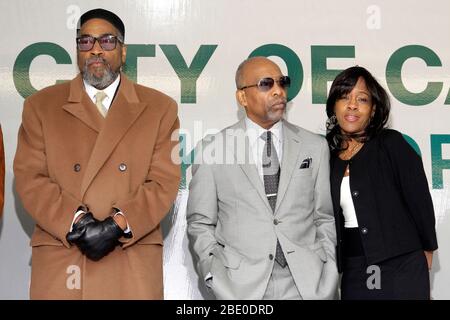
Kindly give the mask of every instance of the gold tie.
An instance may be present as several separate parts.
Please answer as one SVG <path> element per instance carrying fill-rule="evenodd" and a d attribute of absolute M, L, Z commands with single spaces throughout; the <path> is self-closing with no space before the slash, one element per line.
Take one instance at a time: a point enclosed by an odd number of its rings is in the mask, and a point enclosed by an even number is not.
<path fill-rule="evenodd" d="M 96 105 L 98 110 L 103 117 L 105 117 L 107 112 L 107 110 L 103 104 L 103 100 L 108 96 L 102 91 L 98 91 L 95 96 L 96 100 Z"/>

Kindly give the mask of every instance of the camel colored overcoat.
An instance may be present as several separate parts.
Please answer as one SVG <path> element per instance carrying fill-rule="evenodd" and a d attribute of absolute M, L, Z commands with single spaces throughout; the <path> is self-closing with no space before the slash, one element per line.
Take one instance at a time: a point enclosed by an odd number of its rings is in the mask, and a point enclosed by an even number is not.
<path fill-rule="evenodd" d="M 69 82 L 48 87 L 29 97 L 25 101 L 14 164 L 16 188 L 26 210 L 37 223 L 31 240 L 32 252 L 32 269 L 30 295 L 32 299 L 163 299 L 162 249 L 163 241 L 159 223 L 169 211 L 177 194 L 180 176 L 177 130 L 179 126 L 176 103 L 169 97 L 155 90 L 135 84 L 121 74 L 120 84 L 106 118 L 102 117 L 86 92 L 80 75 Z M 65 239 L 73 220 L 75 212 L 80 205 L 86 205 L 97 219 L 104 219 L 113 213 L 113 208 L 119 208 L 126 216 L 133 235 L 131 239 L 121 238 L 122 245 L 97 262 L 87 259 L 76 246 L 71 246 Z"/>

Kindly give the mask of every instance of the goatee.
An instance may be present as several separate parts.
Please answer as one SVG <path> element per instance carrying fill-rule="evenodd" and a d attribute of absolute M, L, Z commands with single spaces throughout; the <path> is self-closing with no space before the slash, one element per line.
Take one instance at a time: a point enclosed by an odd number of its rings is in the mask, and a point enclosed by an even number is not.
<path fill-rule="evenodd" d="M 116 79 L 120 72 L 120 70 L 114 71 L 111 68 L 110 64 L 106 60 L 101 57 L 93 57 L 87 60 L 86 59 L 82 72 L 82 76 L 85 81 L 92 86 L 100 90 L 104 89 L 110 85 Z M 102 76 L 98 77 L 93 73 L 89 72 L 89 65 L 93 63 L 102 63 L 104 66 L 104 71 Z"/>

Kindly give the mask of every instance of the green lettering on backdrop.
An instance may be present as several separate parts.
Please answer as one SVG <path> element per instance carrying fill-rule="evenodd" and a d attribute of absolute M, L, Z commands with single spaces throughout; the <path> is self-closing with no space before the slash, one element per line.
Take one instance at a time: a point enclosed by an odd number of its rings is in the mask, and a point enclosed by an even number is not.
<path fill-rule="evenodd" d="M 44 55 L 49 55 L 55 59 L 56 64 L 71 64 L 72 62 L 70 56 L 64 48 L 56 44 L 47 42 L 38 42 L 40 43 L 35 43 L 28 46 L 21 51 L 17 57 L 13 67 L 13 79 L 17 92 L 24 98 L 26 98 L 37 91 L 32 85 L 30 79 L 30 67 L 32 62 L 37 56 Z M 67 80 L 57 80 L 56 83 L 62 82 Z"/>
<path fill-rule="evenodd" d="M 426 62 L 426 65 L 431 67 L 442 66 L 442 64 L 438 56 L 430 49 L 424 46 L 416 45 L 408 45 L 396 50 L 391 56 L 386 67 L 386 78 L 387 84 L 392 95 L 402 103 L 413 106 L 420 106 L 428 104 L 434 101 L 439 95 L 443 86 L 443 82 L 428 82 L 427 87 L 422 92 L 416 93 L 409 91 L 404 85 L 401 78 L 401 74 L 403 65 L 409 58 L 419 58 Z"/>
<path fill-rule="evenodd" d="M 450 103 L 450 89 L 448 93 L 448 94 L 444 103 L 444 104 L 449 105 Z"/>
<path fill-rule="evenodd" d="M 355 46 L 311 46 L 311 62 L 312 84 L 312 104 L 325 104 L 327 99 L 327 85 L 328 81 L 333 81 L 334 78 L 343 70 L 327 69 L 327 58 L 355 58 Z"/>
<path fill-rule="evenodd" d="M 217 45 L 201 45 L 194 57 L 189 67 L 187 65 L 181 53 L 176 45 L 160 45 L 160 47 L 179 78 L 181 85 L 181 103 L 196 103 L 196 83 L 200 75 L 217 47 Z"/>
<path fill-rule="evenodd" d="M 139 57 L 155 57 L 155 45 L 127 44 L 127 53 L 126 62 L 124 67 L 124 71 L 128 78 L 137 83 L 137 63 Z"/>
<path fill-rule="evenodd" d="M 438 134 L 432 134 L 430 138 L 431 144 L 431 151 L 432 173 L 432 179 L 433 189 L 443 189 L 443 170 L 450 170 L 450 159 L 442 159 L 442 145 L 446 144 L 450 144 L 450 135 Z"/>
<path fill-rule="evenodd" d="M 267 44 L 257 48 L 250 53 L 249 57 L 261 56 L 268 57 L 272 56 L 276 56 L 282 59 L 285 63 L 287 68 L 287 72 L 291 80 L 291 85 L 288 91 L 288 101 L 289 101 L 296 97 L 300 90 L 303 82 L 303 68 L 300 60 L 296 53 L 291 49 L 285 46 L 278 44 Z"/>

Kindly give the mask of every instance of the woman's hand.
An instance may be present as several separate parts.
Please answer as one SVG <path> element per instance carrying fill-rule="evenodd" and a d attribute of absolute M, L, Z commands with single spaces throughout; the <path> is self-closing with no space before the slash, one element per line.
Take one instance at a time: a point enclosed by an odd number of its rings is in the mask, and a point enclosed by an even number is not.
<path fill-rule="evenodd" d="M 432 266 L 433 255 L 433 251 L 424 251 L 428 266 L 428 269 L 431 270 Z"/>

